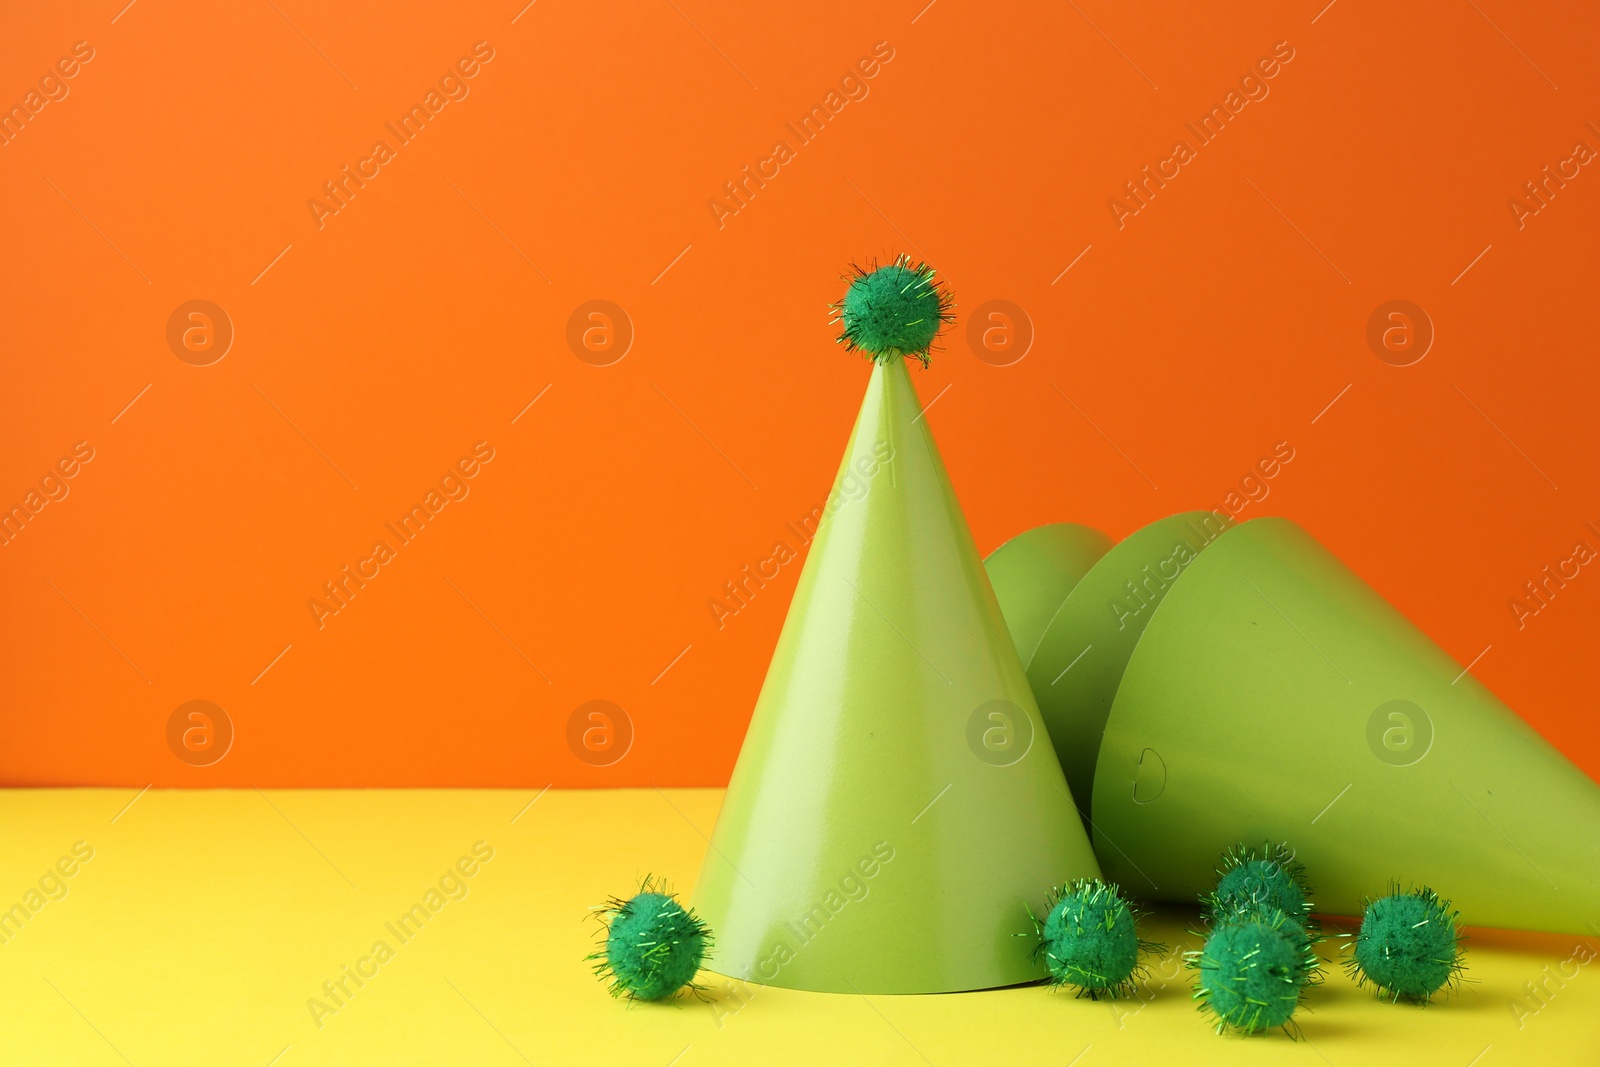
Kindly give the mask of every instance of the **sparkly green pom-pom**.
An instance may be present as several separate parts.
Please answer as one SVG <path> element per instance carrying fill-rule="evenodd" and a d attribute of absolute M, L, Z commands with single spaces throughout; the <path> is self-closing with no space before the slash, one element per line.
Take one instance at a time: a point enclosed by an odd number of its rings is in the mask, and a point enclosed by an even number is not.
<path fill-rule="evenodd" d="M 1033 918 L 1039 940 L 1035 955 L 1043 959 L 1050 973 L 1052 986 L 1075 986 L 1080 997 L 1116 999 L 1134 994 L 1140 951 L 1160 951 L 1162 946 L 1138 939 L 1137 927 L 1138 911 L 1122 896 L 1119 888 L 1096 879 L 1079 880 L 1053 890 L 1047 899 L 1048 913 L 1043 921 Z"/>
<path fill-rule="evenodd" d="M 695 988 L 693 981 L 710 946 L 712 935 L 691 909 L 685 909 L 663 883 L 646 876 L 638 894 L 629 899 L 613 898 L 592 910 L 599 918 L 603 927 L 600 949 L 585 958 L 593 962 L 595 974 L 605 980 L 612 995 L 637 1000 L 657 1000 L 672 996 L 684 987 Z"/>
<path fill-rule="evenodd" d="M 1389 896 L 1367 902 L 1351 959 L 1346 964 L 1350 976 L 1360 985 L 1372 984 L 1380 997 L 1395 1001 L 1403 998 L 1425 1004 L 1435 993 L 1457 981 L 1464 968 L 1456 915 L 1449 902 L 1427 887 L 1400 893 L 1397 885 Z"/>
<path fill-rule="evenodd" d="M 1258 848 L 1241 844 L 1228 849 L 1222 856 L 1216 886 L 1202 901 L 1208 920 L 1214 922 L 1244 912 L 1261 909 L 1276 910 L 1310 931 L 1311 891 L 1306 879 L 1304 866 L 1296 861 L 1293 853 L 1285 843 L 1265 844 Z"/>
<path fill-rule="evenodd" d="M 1197 969 L 1194 997 L 1200 1010 L 1213 1016 L 1218 1034 L 1229 1028 L 1252 1035 L 1279 1026 L 1293 1033 L 1290 1023 L 1304 988 L 1316 978 L 1320 964 L 1304 928 L 1280 910 L 1262 908 L 1221 918 L 1207 937 L 1203 949 L 1190 955 L 1190 964 Z"/>
<path fill-rule="evenodd" d="M 936 271 L 925 263 L 915 263 L 903 254 L 892 263 L 869 270 L 854 267 L 844 299 L 833 305 L 834 322 L 843 324 L 843 331 L 837 340 L 851 350 L 863 352 L 875 362 L 886 363 L 908 355 L 928 366 L 931 347 L 943 325 L 950 320 L 952 304 L 947 289 L 935 279 Z"/>

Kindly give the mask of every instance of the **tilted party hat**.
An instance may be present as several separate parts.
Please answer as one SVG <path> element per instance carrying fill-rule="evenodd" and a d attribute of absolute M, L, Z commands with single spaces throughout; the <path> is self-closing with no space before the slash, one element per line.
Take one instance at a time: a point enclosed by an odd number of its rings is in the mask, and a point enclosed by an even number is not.
<path fill-rule="evenodd" d="M 1394 880 L 1447 888 L 1464 924 L 1592 934 L 1600 925 L 1600 788 L 1328 551 L 1287 519 L 1263 518 L 1221 530 L 1169 572 L 1118 675 L 1066 710 L 1076 719 L 1061 729 L 1046 715 L 1068 771 L 1089 752 L 1094 762 L 1089 806 L 1095 847 L 1108 876 L 1145 898 L 1190 901 L 1210 887 L 1220 851 L 1242 841 L 1288 841 L 1314 880 L 1319 911 L 1359 915 L 1363 897 Z M 1034 686 L 1094 639 L 1087 622 L 1053 650 L 1040 642 L 1029 669 Z M 1114 549 L 1072 587 L 1076 596 L 1118 552 Z"/>

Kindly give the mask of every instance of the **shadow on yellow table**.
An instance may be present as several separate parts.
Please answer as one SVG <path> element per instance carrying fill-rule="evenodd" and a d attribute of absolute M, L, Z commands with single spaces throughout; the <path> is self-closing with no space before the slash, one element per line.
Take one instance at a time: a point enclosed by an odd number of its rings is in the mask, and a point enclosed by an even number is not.
<path fill-rule="evenodd" d="M 583 961 L 597 930 L 586 909 L 609 895 L 629 893 L 648 872 L 691 890 L 720 803 L 720 790 L 515 791 L 165 791 L 40 789 L 0 791 L 0 995 L 0 1062 L 22 1064 L 250 1067 L 384 1064 L 820 1064 L 1304 1064 L 1593 1065 L 1600 1062 L 1600 943 L 1597 939 L 1471 930 L 1466 984 L 1459 994 L 1425 1008 L 1376 1001 L 1334 966 L 1298 1016 L 1305 1039 L 1217 1037 L 1194 1009 L 1178 949 L 1195 946 L 1189 913 L 1161 911 L 1147 935 L 1168 945 L 1137 1000 L 1096 1003 L 1037 987 L 923 997 L 849 996 L 770 989 L 703 973 L 707 999 L 631 1005 L 611 999 Z"/>

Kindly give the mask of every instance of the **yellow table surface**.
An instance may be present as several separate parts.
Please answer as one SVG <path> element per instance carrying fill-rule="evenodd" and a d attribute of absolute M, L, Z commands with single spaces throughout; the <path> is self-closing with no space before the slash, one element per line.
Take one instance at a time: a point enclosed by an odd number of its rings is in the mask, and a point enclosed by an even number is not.
<path fill-rule="evenodd" d="M 1005 1064 L 1224 1063 L 1539 1065 L 1600 1064 L 1600 945 L 1596 939 L 1473 930 L 1464 991 L 1428 1008 L 1380 1003 L 1333 968 L 1299 1014 L 1305 1039 L 1216 1037 L 1190 1003 L 1188 974 L 1175 957 L 1155 966 L 1143 1000 L 1099 1004 L 1037 987 L 937 996 L 846 996 L 764 988 L 703 974 L 711 1000 L 631 1005 L 608 997 L 583 960 L 594 938 L 587 907 L 655 872 L 690 891 L 722 796 L 720 790 L 515 791 L 166 791 L 0 790 L 0 909 L 21 905 L 0 918 L 0 1064 L 283 1066 L 322 1064 L 639 1064 L 654 1067 L 765 1063 Z M 1175 947 L 1192 947 L 1191 915 L 1174 908 L 1152 919 L 1147 935 Z M 404 942 L 388 928 L 416 904 L 442 903 Z M 358 967 L 369 974 L 337 1003 L 323 989 Z M 443 880 L 451 895 L 427 896 L 464 856 L 473 875 Z M 382 963 L 371 954 L 380 940 L 393 951 Z"/>

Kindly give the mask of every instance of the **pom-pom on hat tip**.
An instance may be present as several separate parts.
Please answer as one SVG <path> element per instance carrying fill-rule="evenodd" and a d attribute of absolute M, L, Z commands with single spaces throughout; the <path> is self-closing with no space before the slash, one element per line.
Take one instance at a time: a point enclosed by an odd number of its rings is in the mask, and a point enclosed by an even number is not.
<path fill-rule="evenodd" d="M 945 324 L 953 320 L 953 303 L 948 289 L 932 267 L 903 254 L 887 265 L 853 266 L 845 277 L 850 284 L 842 300 L 831 305 L 834 323 L 842 323 L 844 329 L 836 340 L 850 350 L 860 352 L 876 363 L 889 363 L 906 356 L 914 357 L 927 368 L 933 344 Z"/>

